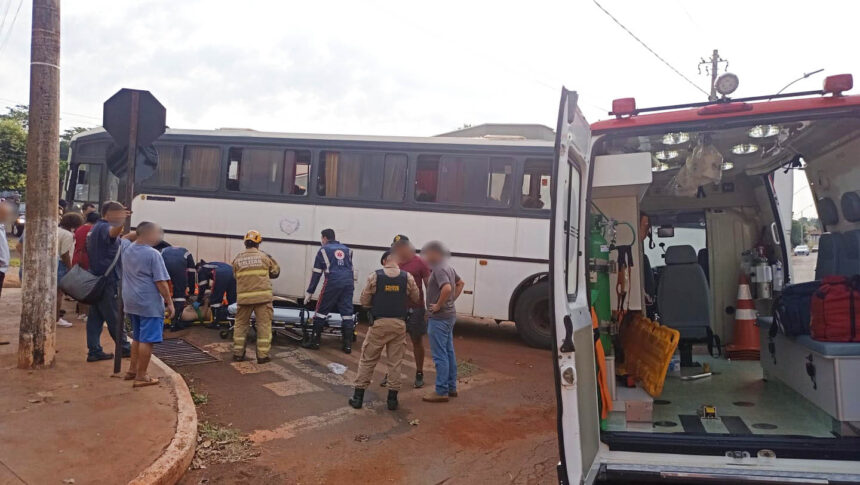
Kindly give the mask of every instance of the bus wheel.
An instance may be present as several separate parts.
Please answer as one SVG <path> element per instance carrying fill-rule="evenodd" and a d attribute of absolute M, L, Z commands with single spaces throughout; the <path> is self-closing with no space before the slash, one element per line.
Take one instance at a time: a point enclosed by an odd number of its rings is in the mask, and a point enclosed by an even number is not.
<path fill-rule="evenodd" d="M 520 336 L 530 346 L 549 349 L 552 344 L 552 332 L 551 327 L 549 293 L 550 289 L 548 282 L 543 281 L 525 289 L 518 298 L 515 307 L 515 323 Z"/>

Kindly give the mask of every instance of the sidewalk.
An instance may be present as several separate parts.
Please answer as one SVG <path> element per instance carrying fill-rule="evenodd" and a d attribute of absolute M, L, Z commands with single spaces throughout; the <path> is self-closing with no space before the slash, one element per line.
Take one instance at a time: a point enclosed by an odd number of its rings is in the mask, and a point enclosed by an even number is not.
<path fill-rule="evenodd" d="M 161 380 L 158 386 L 134 389 L 130 382 L 111 377 L 113 361 L 86 363 L 85 324 L 74 318 L 74 303 L 64 302 L 74 327 L 57 329 L 57 355 L 53 369 L 26 371 L 16 369 L 17 335 L 21 309 L 19 289 L 6 287 L 0 299 L 0 341 L 8 340 L 11 344 L 0 346 L 0 370 L 3 376 L 0 395 L 0 484 L 127 483 L 135 479 L 149 483 L 173 483 L 182 475 L 193 450 L 195 436 L 188 436 L 191 422 L 196 429 L 196 416 L 183 380 L 154 358 L 149 372 Z M 110 352 L 114 345 L 106 330 L 101 344 Z"/>

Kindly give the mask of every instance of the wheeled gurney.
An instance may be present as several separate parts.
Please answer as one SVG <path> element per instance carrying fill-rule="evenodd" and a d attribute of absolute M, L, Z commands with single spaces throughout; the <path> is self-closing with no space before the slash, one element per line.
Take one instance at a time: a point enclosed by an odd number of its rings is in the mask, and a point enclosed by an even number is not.
<path fill-rule="evenodd" d="M 313 312 L 301 306 L 294 306 L 297 304 L 290 300 L 274 300 L 273 305 L 272 331 L 273 339 L 281 337 L 297 343 L 302 341 L 310 336 L 312 326 Z M 322 334 L 341 335 L 342 318 L 340 314 L 332 313 L 327 316 L 326 324 Z M 234 332 L 237 304 L 230 304 L 227 311 L 230 324 L 228 328 L 221 330 L 220 335 L 222 339 L 231 339 Z M 256 333 L 255 317 L 252 313 L 251 326 Z"/>

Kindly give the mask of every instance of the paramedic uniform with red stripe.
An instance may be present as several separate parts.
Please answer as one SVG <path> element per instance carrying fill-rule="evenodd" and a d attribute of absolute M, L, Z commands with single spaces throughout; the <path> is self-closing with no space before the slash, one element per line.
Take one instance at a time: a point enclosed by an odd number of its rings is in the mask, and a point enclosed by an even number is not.
<path fill-rule="evenodd" d="M 343 346 L 344 352 L 350 353 L 354 334 L 353 296 L 354 290 L 354 274 L 352 260 L 352 250 L 333 239 L 319 249 L 315 259 L 310 285 L 307 289 L 308 294 L 314 294 L 321 277 L 326 276 L 320 293 L 313 320 L 313 348 L 318 347 L 321 334 L 329 313 L 338 313 L 342 316 Z"/>

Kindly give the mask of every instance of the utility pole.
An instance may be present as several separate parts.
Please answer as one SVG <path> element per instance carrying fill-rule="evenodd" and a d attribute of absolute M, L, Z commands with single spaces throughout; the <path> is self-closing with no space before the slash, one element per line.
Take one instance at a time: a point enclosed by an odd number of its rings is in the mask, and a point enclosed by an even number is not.
<path fill-rule="evenodd" d="M 718 100 L 716 88 L 716 82 L 719 72 L 719 63 L 725 63 L 725 70 L 728 66 L 728 61 L 719 57 L 718 49 L 713 49 L 711 59 L 706 59 L 702 58 L 699 64 L 699 73 L 702 74 L 702 66 L 705 66 L 705 73 L 710 75 L 711 79 L 710 88 L 709 101 L 714 101 Z"/>
<path fill-rule="evenodd" d="M 25 369 L 50 367 L 53 363 L 55 355 L 57 254 L 59 143 L 60 0 L 33 0 L 31 47 L 29 125 L 27 149 L 27 221 L 23 267 L 22 312 L 19 337 L 18 368 Z"/>

